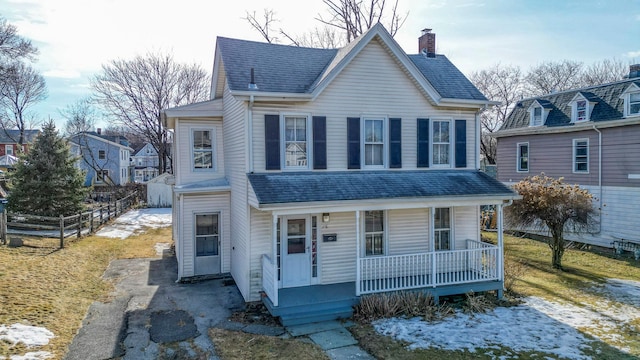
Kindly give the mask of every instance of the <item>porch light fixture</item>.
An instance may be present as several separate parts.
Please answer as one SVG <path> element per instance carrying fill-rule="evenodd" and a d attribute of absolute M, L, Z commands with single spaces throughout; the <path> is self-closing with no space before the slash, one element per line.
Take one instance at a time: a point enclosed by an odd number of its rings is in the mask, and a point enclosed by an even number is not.
<path fill-rule="evenodd" d="M 328 223 L 330 220 L 330 214 L 328 213 L 323 213 L 322 215 L 322 219 L 323 223 Z"/>

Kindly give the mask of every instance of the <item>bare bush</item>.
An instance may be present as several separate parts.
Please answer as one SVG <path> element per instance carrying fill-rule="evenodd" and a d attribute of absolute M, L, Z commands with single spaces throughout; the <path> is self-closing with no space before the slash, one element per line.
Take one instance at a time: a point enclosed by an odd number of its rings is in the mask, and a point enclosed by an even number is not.
<path fill-rule="evenodd" d="M 516 281 L 520 280 L 526 271 L 526 264 L 518 260 L 512 259 L 505 254 L 504 261 L 504 286 L 507 291 L 511 292 Z"/>

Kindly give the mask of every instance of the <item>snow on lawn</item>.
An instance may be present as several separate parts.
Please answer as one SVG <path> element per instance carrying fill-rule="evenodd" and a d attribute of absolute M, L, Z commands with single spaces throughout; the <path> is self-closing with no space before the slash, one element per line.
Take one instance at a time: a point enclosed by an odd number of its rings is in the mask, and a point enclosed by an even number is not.
<path fill-rule="evenodd" d="M 0 325 L 0 341 L 6 341 L 10 343 L 14 346 L 19 343 L 23 343 L 28 348 L 47 345 L 50 339 L 54 337 L 54 334 L 46 328 L 25 325 L 17 323 L 9 326 Z M 47 359 L 52 356 L 49 352 L 41 351 L 31 352 L 24 355 L 13 355 L 9 358 L 12 360 L 32 360 Z"/>
<path fill-rule="evenodd" d="M 134 234 L 142 231 L 146 228 L 157 228 L 170 226 L 172 222 L 172 208 L 148 208 L 146 209 L 130 210 L 117 218 L 113 223 L 102 228 L 96 234 L 99 236 L 124 239 Z"/>
<path fill-rule="evenodd" d="M 498 308 L 484 313 L 468 315 L 458 311 L 455 316 L 436 322 L 427 322 L 419 318 L 407 319 L 399 318 L 385 319 L 374 322 L 375 329 L 380 333 L 410 343 L 409 348 L 438 348 L 452 350 L 468 350 L 473 352 L 478 348 L 490 349 L 505 346 L 517 351 L 539 351 L 566 358 L 579 360 L 591 358 L 582 351 L 590 347 L 590 341 L 580 331 L 588 333 L 593 336 L 607 341 L 623 351 L 629 351 L 622 344 L 621 336 L 615 331 L 629 325 L 630 321 L 640 318 L 639 302 L 640 282 L 621 280 L 611 280 L 596 290 L 605 293 L 616 301 L 602 301 L 582 307 L 543 300 L 535 297 L 527 297 L 522 305 L 505 308 Z"/>

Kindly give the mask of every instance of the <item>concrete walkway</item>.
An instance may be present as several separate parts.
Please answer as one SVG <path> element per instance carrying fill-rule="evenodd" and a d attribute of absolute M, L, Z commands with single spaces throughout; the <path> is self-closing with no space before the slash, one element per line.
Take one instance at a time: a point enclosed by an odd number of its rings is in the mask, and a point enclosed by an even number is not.
<path fill-rule="evenodd" d="M 292 326 L 286 328 L 287 332 L 293 337 L 297 337 L 306 336 L 314 343 L 321 347 L 332 360 L 351 360 L 360 359 L 373 360 L 374 358 L 357 345 L 359 344 L 346 328 L 354 324 L 350 322 L 328 321 L 319 323 L 307 324 Z"/>

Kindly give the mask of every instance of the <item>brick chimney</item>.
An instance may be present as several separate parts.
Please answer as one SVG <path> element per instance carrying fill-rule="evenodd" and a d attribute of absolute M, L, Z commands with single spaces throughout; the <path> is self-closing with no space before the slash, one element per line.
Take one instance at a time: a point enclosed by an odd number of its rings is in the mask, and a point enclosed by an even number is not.
<path fill-rule="evenodd" d="M 100 135 L 101 135 L 101 128 L 97 128 L 97 134 Z"/>
<path fill-rule="evenodd" d="M 422 34 L 419 38 L 419 53 L 426 54 L 427 57 L 435 57 L 436 51 L 436 44 L 435 40 L 436 34 L 431 32 L 432 29 L 426 28 L 422 30 Z"/>
<path fill-rule="evenodd" d="M 634 64 L 629 66 L 629 74 L 628 76 L 630 79 L 640 77 L 640 64 Z"/>

